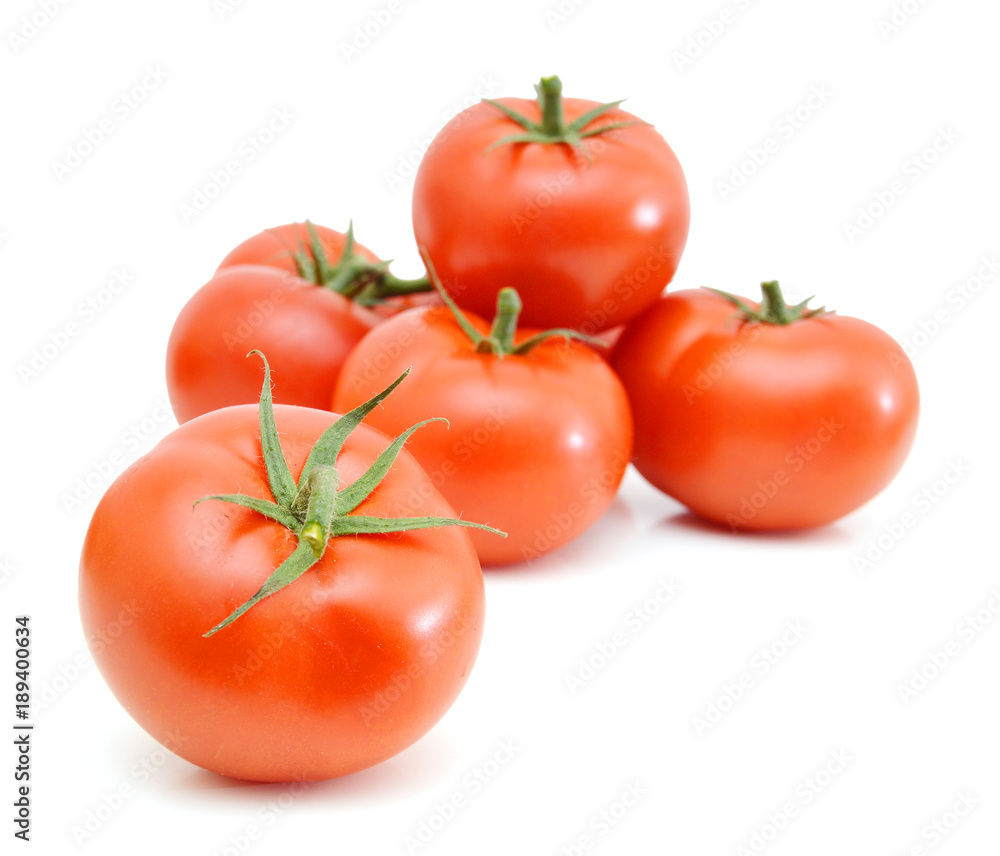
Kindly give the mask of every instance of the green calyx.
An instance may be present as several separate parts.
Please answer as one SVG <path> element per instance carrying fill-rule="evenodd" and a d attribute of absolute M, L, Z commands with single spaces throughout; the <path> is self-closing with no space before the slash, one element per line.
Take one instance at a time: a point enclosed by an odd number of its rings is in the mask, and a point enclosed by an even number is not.
<path fill-rule="evenodd" d="M 501 359 L 510 354 L 523 356 L 550 338 L 561 337 L 567 341 L 573 339 L 606 348 L 607 342 L 567 328 L 556 328 L 540 332 L 518 344 L 514 343 L 518 320 L 523 304 L 518 292 L 513 287 L 504 287 L 498 292 L 496 313 L 489 334 L 485 336 L 476 330 L 443 286 L 427 253 L 421 250 L 422 255 L 434 288 L 478 353 L 494 355 Z"/>
<path fill-rule="evenodd" d="M 788 305 L 785 301 L 777 281 L 761 282 L 762 297 L 759 309 L 755 309 L 738 296 L 721 290 L 712 288 L 707 289 L 721 296 L 737 307 L 742 320 L 753 323 L 764 323 L 774 325 L 787 325 L 795 322 L 825 314 L 834 314 L 834 310 L 828 310 L 824 307 L 816 308 L 808 308 L 807 304 L 814 298 L 810 297 L 795 305 Z"/>
<path fill-rule="evenodd" d="M 430 419 L 413 426 L 393 441 L 379 456 L 362 476 L 349 485 L 341 487 L 336 461 L 348 436 L 407 376 L 409 369 L 378 395 L 341 417 L 321 435 L 310 452 L 297 482 L 292 476 L 281 448 L 273 411 L 269 365 L 261 352 L 251 351 L 264 361 L 265 374 L 259 405 L 259 420 L 261 444 L 272 500 L 238 494 L 206 496 L 194 505 L 209 500 L 229 502 L 252 510 L 284 526 L 299 537 L 297 546 L 252 597 L 203 636 L 209 637 L 230 624 L 262 600 L 295 581 L 323 557 L 331 537 L 372 535 L 446 526 L 472 527 L 507 537 L 505 533 L 484 525 L 454 518 L 428 517 L 382 518 L 351 514 L 379 485 L 392 466 L 408 438 L 422 426 L 441 419 Z"/>
<path fill-rule="evenodd" d="M 558 76 L 542 77 L 535 89 L 542 117 L 540 122 L 535 122 L 500 102 L 489 99 L 483 100 L 502 112 L 522 127 L 524 132 L 507 136 L 493 143 L 486 151 L 503 145 L 517 143 L 566 144 L 585 153 L 589 160 L 589 154 L 583 144 L 584 139 L 621 128 L 649 124 L 635 120 L 607 123 L 594 128 L 587 127 L 603 115 L 619 106 L 623 100 L 601 104 L 569 123 L 565 121 L 562 97 L 562 82 Z"/>
<path fill-rule="evenodd" d="M 311 221 L 306 220 L 310 238 L 308 245 L 300 244 L 291 251 L 298 275 L 303 279 L 341 294 L 362 305 L 376 305 L 391 297 L 430 291 L 432 286 L 425 277 L 411 280 L 400 279 L 391 274 L 388 269 L 389 261 L 373 263 L 355 250 L 355 241 L 352 222 L 346 234 L 346 244 L 340 260 L 335 264 L 331 263 Z"/>

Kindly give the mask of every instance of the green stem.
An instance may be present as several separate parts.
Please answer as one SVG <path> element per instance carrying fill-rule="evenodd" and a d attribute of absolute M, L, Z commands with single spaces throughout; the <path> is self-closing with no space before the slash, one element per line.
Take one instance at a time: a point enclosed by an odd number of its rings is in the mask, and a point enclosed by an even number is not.
<path fill-rule="evenodd" d="M 427 276 L 411 279 L 399 278 L 385 271 L 378 288 L 379 294 L 382 298 L 428 292 L 434 290 Z"/>
<path fill-rule="evenodd" d="M 565 136 L 567 130 L 564 117 L 562 97 L 562 83 L 558 76 L 543 77 L 536 87 L 542 117 L 540 125 L 542 133 L 549 136 L 556 137 Z"/>
<path fill-rule="evenodd" d="M 389 261 L 373 262 L 355 250 L 353 223 L 349 224 L 345 245 L 340 258 L 336 264 L 332 264 L 312 223 L 306 220 L 310 236 L 308 246 L 300 246 L 294 256 L 299 276 L 342 295 L 362 305 L 376 305 L 391 297 L 431 291 L 432 287 L 427 278 L 403 279 L 394 276 L 388 269 Z"/>
<path fill-rule="evenodd" d="M 601 347 L 607 347 L 607 343 L 574 330 L 560 328 L 539 332 L 516 346 L 514 342 L 518 321 L 523 305 L 516 288 L 503 287 L 497 295 L 497 308 L 489 336 L 483 336 L 473 326 L 445 289 L 439 278 L 427 252 L 421 248 L 421 253 L 428 271 L 429 278 L 441 298 L 454 317 L 456 322 L 469 339 L 477 353 L 494 355 L 501 359 L 510 354 L 522 356 L 527 354 L 535 347 L 552 337 L 561 337 L 566 340 L 575 339 Z"/>
<path fill-rule="evenodd" d="M 381 518 L 350 514 L 373 493 L 392 468 L 406 441 L 413 432 L 434 419 L 419 423 L 395 439 L 355 481 L 341 489 L 336 461 L 345 441 L 366 415 L 383 401 L 408 374 L 409 369 L 384 390 L 362 405 L 337 419 L 316 441 L 296 482 L 292 476 L 282 449 L 273 413 L 270 369 L 262 353 L 255 351 L 265 363 L 259 410 L 260 443 L 271 499 L 238 494 L 214 494 L 196 502 L 195 508 L 206 499 L 229 502 L 256 512 L 296 535 L 298 546 L 271 574 L 255 594 L 203 635 L 208 637 L 228 626 L 262 600 L 294 582 L 316 564 L 324 554 L 330 539 L 340 536 L 377 536 L 390 533 L 443 526 L 471 527 L 505 536 L 502 532 L 480 524 L 452 518 L 430 517 Z"/>
<path fill-rule="evenodd" d="M 310 544 L 317 559 L 322 557 L 330 534 L 332 521 L 335 513 L 337 492 L 340 479 L 338 471 L 331 465 L 321 465 L 313 469 L 308 478 L 308 496 L 306 518 L 300 533 L 301 538 Z"/>
<path fill-rule="evenodd" d="M 766 281 L 761 283 L 762 297 L 759 309 L 755 309 L 743 298 L 721 290 L 712 288 L 707 289 L 723 297 L 737 308 L 739 316 L 745 321 L 753 323 L 764 323 L 779 326 L 787 325 L 824 314 L 833 314 L 833 310 L 828 310 L 824 307 L 814 309 L 807 307 L 813 297 L 808 298 L 795 305 L 788 305 L 781 291 L 778 281 Z"/>
<path fill-rule="evenodd" d="M 761 313 L 772 323 L 779 324 L 788 324 L 792 320 L 789 311 L 789 307 L 784 298 L 777 281 L 767 281 L 761 283 L 762 295 Z"/>
<path fill-rule="evenodd" d="M 600 104 L 567 124 L 565 119 L 562 92 L 562 82 L 558 76 L 543 77 L 535 88 L 542 121 L 536 122 L 505 104 L 491 99 L 484 99 L 485 103 L 489 104 L 504 114 L 521 128 L 521 132 L 505 136 L 495 141 L 487 148 L 486 152 L 505 145 L 519 143 L 550 144 L 566 144 L 584 153 L 589 161 L 591 155 L 582 141 L 586 138 L 633 126 L 648 124 L 637 120 L 611 122 L 590 129 L 591 123 L 617 108 L 623 101 L 617 101 Z"/>
<path fill-rule="evenodd" d="M 517 328 L 518 319 L 523 307 L 522 301 L 515 289 L 509 287 L 505 287 L 500 290 L 497 299 L 496 312 L 489 337 L 497 344 L 499 353 L 510 353 L 513 349 L 514 336 Z"/>

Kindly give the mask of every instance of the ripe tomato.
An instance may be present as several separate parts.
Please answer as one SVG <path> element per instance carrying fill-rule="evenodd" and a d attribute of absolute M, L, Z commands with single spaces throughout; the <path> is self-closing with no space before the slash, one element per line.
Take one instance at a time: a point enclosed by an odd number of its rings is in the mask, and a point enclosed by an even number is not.
<path fill-rule="evenodd" d="M 301 269 L 301 257 L 304 252 L 306 262 L 315 262 L 315 257 L 309 250 L 315 236 L 327 260 L 335 265 L 342 257 L 350 239 L 349 235 L 317 224 L 306 222 L 292 223 L 266 229 L 241 243 L 228 254 L 219 265 L 219 269 L 245 264 L 270 266 L 298 275 L 308 274 L 303 278 L 317 280 Z M 380 260 L 372 251 L 357 242 L 353 242 L 353 251 L 372 264 L 377 264 Z"/>
<path fill-rule="evenodd" d="M 684 290 L 667 295 L 627 327 L 611 358 L 628 392 L 636 422 L 635 466 L 651 483 L 706 519 L 736 530 L 800 529 L 829 523 L 856 509 L 881 491 L 902 467 L 915 434 L 920 400 L 913 367 L 898 344 L 882 331 L 862 320 L 785 304 L 775 283 L 766 283 L 763 307 L 741 300 L 744 318 L 729 298 L 709 290 Z M 764 315 L 774 320 L 754 319 L 745 316 Z"/>
<path fill-rule="evenodd" d="M 124 708 L 156 739 L 190 762 L 224 775 L 256 781 L 310 781 L 338 776 L 368 767 L 401 751 L 425 733 L 448 709 L 468 677 L 480 643 L 484 609 L 483 577 L 469 536 L 461 528 L 422 528 L 411 531 L 381 531 L 399 522 L 384 519 L 405 502 L 410 514 L 431 516 L 430 526 L 450 525 L 451 510 L 410 454 L 401 453 L 373 493 L 325 519 L 334 521 L 305 550 L 321 551 L 298 569 L 300 576 L 243 612 L 232 610 L 256 593 L 277 567 L 287 568 L 303 548 L 311 523 L 291 518 L 297 532 L 244 504 L 266 504 L 281 493 L 269 468 L 278 436 L 288 464 L 284 476 L 299 479 L 314 443 L 338 418 L 329 412 L 279 405 L 274 408 L 277 429 L 257 431 L 258 408 L 247 405 L 218 410 L 182 425 L 114 481 L 97 508 L 86 537 L 80 568 L 80 605 L 84 629 L 98 667 Z M 336 454 L 332 486 L 349 485 L 334 495 L 338 504 L 389 444 L 388 437 L 360 424 Z M 315 489 L 302 509 L 313 515 Z M 399 525 L 417 527 L 421 521 L 408 518 Z"/>
<path fill-rule="evenodd" d="M 182 423 L 216 408 L 257 401 L 260 385 L 258 368 L 245 357 L 253 348 L 264 351 L 271 361 L 277 379 L 276 398 L 279 402 L 328 410 L 336 378 L 349 351 L 381 320 L 372 311 L 335 292 L 275 267 L 241 265 L 222 269 L 188 301 L 174 324 L 167 349 L 167 386 L 175 417 Z"/>
<path fill-rule="evenodd" d="M 412 307 L 422 305 L 442 305 L 426 279 L 402 280 L 391 275 L 377 255 L 354 239 L 352 227 L 345 233 L 306 221 L 268 228 L 241 243 L 224 258 L 218 269 L 247 264 L 275 267 L 322 286 L 335 276 L 346 258 L 356 266 L 354 273 L 355 282 L 361 287 L 375 285 L 380 293 L 365 301 L 363 293 L 352 297 L 369 308 L 380 318 L 386 318 Z"/>
<path fill-rule="evenodd" d="M 441 414 L 451 425 L 430 425 L 413 438 L 408 447 L 452 506 L 464 517 L 490 524 L 509 534 L 505 540 L 480 532 L 470 533 L 482 563 L 491 565 L 511 563 L 544 554 L 572 540 L 597 520 L 613 500 L 631 453 L 631 418 L 624 390 L 605 359 L 581 342 L 549 338 L 522 354 L 515 351 L 539 333 L 530 329 L 514 333 L 516 313 L 491 329 L 483 319 L 469 314 L 467 322 L 478 337 L 507 341 L 493 351 L 472 339 L 449 308 L 423 308 L 406 312 L 374 328 L 348 357 L 335 389 L 334 408 L 345 409 L 354 406 L 408 366 L 413 368 L 407 383 L 370 417 L 370 423 L 388 432 L 428 413 Z"/>
<path fill-rule="evenodd" d="M 580 99 L 562 99 L 559 78 L 545 78 L 537 88 L 539 101 L 512 98 L 481 102 L 460 113 L 434 138 L 419 167 L 414 183 L 413 222 L 418 245 L 426 249 L 448 290 L 462 307 L 484 316 L 490 313 L 501 286 L 516 285 L 524 301 L 524 324 L 540 328 L 569 326 L 590 334 L 623 324 L 652 303 L 672 279 L 688 236 L 689 206 L 685 177 L 673 151 L 655 129 L 618 107 Z M 531 130 L 510 115 L 510 110 L 522 117 Z"/>

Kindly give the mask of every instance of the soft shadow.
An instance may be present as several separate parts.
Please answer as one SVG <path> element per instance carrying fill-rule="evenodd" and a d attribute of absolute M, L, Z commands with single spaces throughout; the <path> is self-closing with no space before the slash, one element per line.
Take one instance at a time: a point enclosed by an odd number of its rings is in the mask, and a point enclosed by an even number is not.
<path fill-rule="evenodd" d="M 250 782 L 226 777 L 199 768 L 179 758 L 172 757 L 173 775 L 154 777 L 150 787 L 157 787 L 164 796 L 197 798 L 230 803 L 249 801 L 255 803 L 291 794 L 298 800 L 310 801 L 331 799 L 348 802 L 376 799 L 382 802 L 388 797 L 424 791 L 436 781 L 446 778 L 453 765 L 453 752 L 446 738 L 432 732 L 401 753 L 371 768 L 338 778 L 304 784 Z"/>
<path fill-rule="evenodd" d="M 851 544 L 853 540 L 845 529 L 837 522 L 813 529 L 780 531 L 755 531 L 747 530 L 735 531 L 731 528 L 713 523 L 685 510 L 661 519 L 657 528 L 668 529 L 678 529 L 709 534 L 713 537 L 725 537 L 769 543 L 773 542 L 794 543 L 840 546 Z"/>

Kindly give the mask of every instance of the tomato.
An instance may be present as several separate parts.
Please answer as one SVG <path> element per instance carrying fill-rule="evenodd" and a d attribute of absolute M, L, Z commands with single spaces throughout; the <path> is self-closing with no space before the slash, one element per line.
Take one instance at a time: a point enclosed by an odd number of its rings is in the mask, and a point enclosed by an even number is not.
<path fill-rule="evenodd" d="M 361 285 L 375 283 L 385 295 L 369 302 L 362 299 L 361 303 L 369 308 L 380 318 L 386 318 L 412 307 L 422 305 L 442 305 L 426 279 L 402 280 L 393 277 L 376 254 L 354 240 L 352 227 L 345 233 L 306 221 L 268 228 L 246 240 L 229 253 L 220 264 L 218 270 L 242 264 L 271 266 L 291 273 L 322 286 L 336 275 L 336 269 L 344 262 L 345 256 L 357 266 L 356 281 Z"/>
<path fill-rule="evenodd" d="M 181 424 L 212 409 L 256 401 L 259 393 L 259 370 L 245 355 L 254 348 L 268 353 L 277 378 L 276 401 L 327 410 L 335 382 L 346 355 L 381 319 L 370 310 L 329 289 L 314 285 L 295 275 L 273 267 L 242 265 L 223 268 L 186 303 L 174 325 L 167 348 L 167 387 L 175 416 Z"/>
<path fill-rule="evenodd" d="M 256 401 L 259 384 L 256 367 L 244 357 L 254 348 L 269 354 L 279 379 L 279 402 L 328 409 L 334 383 L 345 356 L 368 330 L 385 318 L 416 305 L 440 304 L 427 279 L 403 280 L 393 276 L 371 251 L 355 242 L 352 226 L 346 234 L 307 222 L 269 228 L 239 245 L 224 259 L 212 280 L 192 297 L 175 323 L 168 346 L 167 381 L 171 402 L 178 421 L 183 422 L 215 408 Z"/>
<path fill-rule="evenodd" d="M 595 522 L 612 502 L 631 454 L 631 418 L 624 390 L 605 359 L 581 342 L 549 337 L 523 354 L 516 351 L 539 334 L 534 330 L 514 331 L 516 312 L 490 327 L 481 317 L 460 316 L 472 330 L 472 337 L 449 308 L 423 308 L 405 312 L 373 329 L 347 358 L 337 384 L 332 406 L 338 409 L 351 408 L 410 365 L 413 370 L 405 385 L 370 416 L 370 423 L 390 433 L 430 412 L 445 417 L 451 426 L 431 425 L 412 438 L 408 447 L 452 506 L 464 517 L 493 525 L 509 535 L 503 540 L 479 531 L 470 533 L 482 563 L 492 565 L 512 563 L 542 555 L 572 540 Z"/>
<path fill-rule="evenodd" d="M 428 731 L 450 706 L 467 679 L 479 647 L 485 610 L 482 574 L 471 541 L 463 528 L 422 528 L 409 531 L 377 531 L 379 527 L 422 525 L 420 519 L 386 520 L 405 501 L 409 515 L 430 515 L 428 526 L 451 526 L 452 511 L 411 455 L 401 452 L 381 481 L 353 510 L 337 511 L 306 545 L 319 491 L 313 488 L 293 529 L 243 504 L 278 499 L 281 480 L 270 475 L 266 436 L 279 443 L 288 464 L 284 475 L 312 486 L 318 473 L 332 473 L 331 487 L 357 485 L 390 440 L 362 423 L 348 436 L 332 467 L 312 466 L 313 479 L 299 478 L 314 443 L 338 419 L 333 413 L 277 404 L 272 434 L 257 429 L 258 409 L 246 404 L 215 411 L 184 424 L 116 479 L 100 502 L 86 536 L 80 567 L 80 604 L 83 626 L 95 661 L 115 696 L 149 734 L 187 761 L 223 775 L 257 781 L 312 781 L 359 771 L 399 752 Z M 245 608 L 277 567 L 288 568 L 304 547 L 310 553 L 297 578 Z M 346 490 L 325 497 L 341 502 Z"/>
<path fill-rule="evenodd" d="M 851 512 L 879 493 L 901 468 L 915 437 L 919 406 L 918 386 L 912 365 L 898 344 L 879 328 L 859 319 L 784 304 L 776 283 L 765 283 L 764 305 L 738 300 L 745 312 L 737 310 L 732 299 L 710 290 L 685 290 L 666 295 L 628 326 L 611 358 L 629 394 L 635 420 L 635 465 L 646 479 L 702 517 L 735 530 L 792 530 L 825 525 Z"/>
<path fill-rule="evenodd" d="M 350 239 L 347 234 L 316 224 L 307 222 L 292 223 L 266 229 L 241 243 L 228 254 L 219 265 L 219 269 L 244 264 L 270 266 L 295 274 L 303 275 L 298 258 L 304 252 L 308 261 L 311 255 L 308 251 L 313 241 L 313 231 L 327 259 L 333 265 L 340 260 Z M 377 255 L 359 243 L 353 242 L 353 250 L 369 263 L 376 264 L 380 261 Z"/>
<path fill-rule="evenodd" d="M 689 204 L 685 178 L 674 152 L 655 129 L 619 107 L 581 99 L 562 99 L 559 78 L 545 78 L 538 87 L 539 101 L 512 98 L 480 102 L 457 115 L 433 140 L 419 166 L 414 184 L 413 221 L 417 244 L 426 250 L 447 288 L 462 308 L 488 316 L 502 286 L 516 286 L 524 302 L 524 324 L 540 328 L 569 326 L 591 334 L 623 324 L 653 302 L 672 279 L 685 245 L 689 227 Z M 513 111 L 529 124 L 540 123 L 530 131 L 505 111 Z"/>

